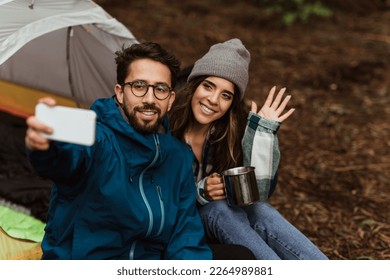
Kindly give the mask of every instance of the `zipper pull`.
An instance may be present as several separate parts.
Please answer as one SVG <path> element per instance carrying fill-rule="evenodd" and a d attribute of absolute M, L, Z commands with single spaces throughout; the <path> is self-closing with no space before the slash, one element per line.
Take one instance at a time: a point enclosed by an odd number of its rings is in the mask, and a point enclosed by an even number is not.
<path fill-rule="evenodd" d="M 157 187 L 157 191 L 161 201 L 163 201 L 163 199 L 160 185 L 155 186 Z"/>

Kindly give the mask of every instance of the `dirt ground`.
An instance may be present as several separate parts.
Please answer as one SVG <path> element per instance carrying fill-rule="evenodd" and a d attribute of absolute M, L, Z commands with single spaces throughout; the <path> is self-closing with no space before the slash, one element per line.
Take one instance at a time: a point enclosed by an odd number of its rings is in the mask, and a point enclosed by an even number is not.
<path fill-rule="evenodd" d="M 287 27 L 281 25 L 277 17 L 268 15 L 255 1 L 201 0 L 171 1 L 167 0 L 139 1 L 97 1 L 109 13 L 128 27 L 139 41 L 156 41 L 174 52 L 181 59 L 183 67 L 191 64 L 208 50 L 211 45 L 235 37 L 240 38 L 251 52 L 250 78 L 247 96 L 261 105 L 264 101 L 267 93 L 272 86 L 286 87 L 293 98 L 291 106 L 296 108 L 294 115 L 283 124 L 278 134 L 282 156 L 277 190 L 270 202 L 290 221 L 302 231 L 332 259 L 390 259 L 390 122 L 390 1 L 371 0 L 361 1 L 322 1 L 333 9 L 333 17 L 311 19 L 308 24 L 297 24 Z"/>

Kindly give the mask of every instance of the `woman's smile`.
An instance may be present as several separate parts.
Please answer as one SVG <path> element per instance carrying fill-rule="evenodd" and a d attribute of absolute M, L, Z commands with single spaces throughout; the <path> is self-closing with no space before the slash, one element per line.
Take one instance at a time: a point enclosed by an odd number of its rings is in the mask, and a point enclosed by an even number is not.
<path fill-rule="evenodd" d="M 204 113 L 205 112 L 206 114 L 210 114 L 217 113 L 215 112 L 217 111 L 213 110 L 201 102 L 200 103 L 200 107 Z"/>

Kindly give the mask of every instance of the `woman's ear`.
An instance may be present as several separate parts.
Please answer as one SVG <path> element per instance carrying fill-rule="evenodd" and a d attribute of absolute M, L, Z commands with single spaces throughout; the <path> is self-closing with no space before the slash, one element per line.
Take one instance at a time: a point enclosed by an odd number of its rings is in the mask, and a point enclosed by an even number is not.
<path fill-rule="evenodd" d="M 124 95 L 122 88 L 123 87 L 118 84 L 116 84 L 115 87 L 115 92 L 117 99 L 120 104 L 123 104 L 123 93 Z"/>

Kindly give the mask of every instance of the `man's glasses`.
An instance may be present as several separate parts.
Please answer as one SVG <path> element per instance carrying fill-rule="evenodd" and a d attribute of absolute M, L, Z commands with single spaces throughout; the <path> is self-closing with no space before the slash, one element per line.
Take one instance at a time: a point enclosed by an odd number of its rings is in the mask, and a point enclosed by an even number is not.
<path fill-rule="evenodd" d="M 131 86 L 131 90 L 134 95 L 138 97 L 142 97 L 145 96 L 150 86 L 153 88 L 153 93 L 156 99 L 161 100 L 165 100 L 170 94 L 172 90 L 167 84 L 163 83 L 158 83 L 154 85 L 151 85 L 144 81 L 140 80 L 138 80 L 131 82 L 127 82 L 121 85 L 123 89 L 126 85 Z"/>

